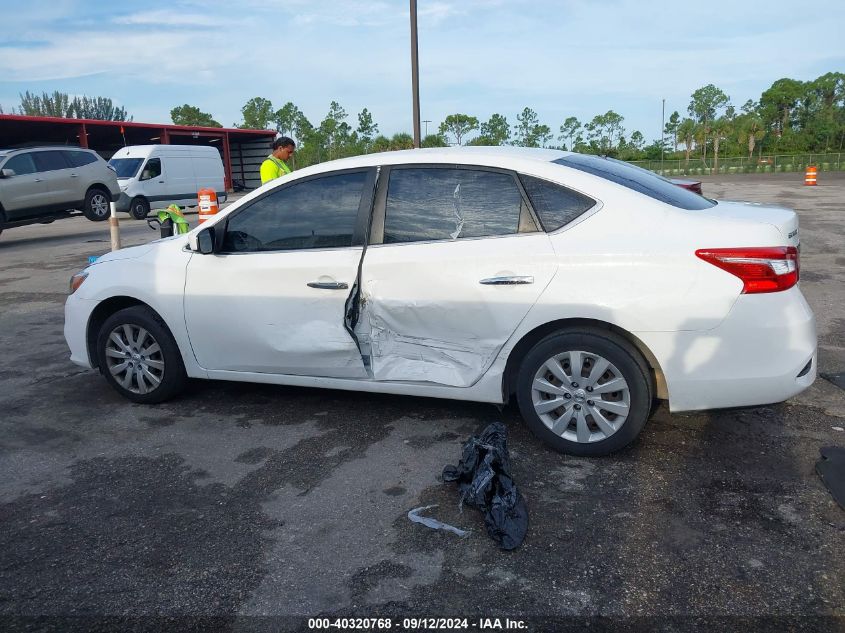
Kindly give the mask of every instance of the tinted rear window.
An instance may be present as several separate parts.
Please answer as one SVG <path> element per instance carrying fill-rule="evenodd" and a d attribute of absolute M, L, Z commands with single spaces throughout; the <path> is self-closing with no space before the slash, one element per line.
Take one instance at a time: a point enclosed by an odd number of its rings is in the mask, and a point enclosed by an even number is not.
<path fill-rule="evenodd" d="M 66 169 L 71 167 L 64 158 L 64 153 L 60 151 L 41 151 L 32 153 L 37 168 L 39 172 L 43 172 Z"/>
<path fill-rule="evenodd" d="M 673 184 L 655 173 L 629 165 L 625 162 L 600 156 L 574 154 L 554 160 L 555 163 L 569 167 L 595 175 L 676 207 L 689 210 L 699 210 L 714 207 L 715 203 L 706 198 Z"/>
<path fill-rule="evenodd" d="M 532 176 L 520 175 L 521 180 L 530 199 L 542 222 L 544 229 L 548 232 L 552 232 L 574 220 L 596 204 L 593 199 L 559 185 Z"/>
<path fill-rule="evenodd" d="M 97 162 L 97 157 L 89 152 L 77 151 L 68 151 L 64 153 L 74 167 L 80 167 Z"/>

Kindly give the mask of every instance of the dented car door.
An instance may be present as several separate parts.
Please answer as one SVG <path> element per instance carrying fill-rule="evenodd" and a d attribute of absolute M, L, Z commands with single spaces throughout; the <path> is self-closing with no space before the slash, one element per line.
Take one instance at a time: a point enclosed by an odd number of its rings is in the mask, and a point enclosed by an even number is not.
<path fill-rule="evenodd" d="M 383 168 L 376 198 L 371 239 L 364 258 L 360 285 L 359 314 L 354 331 L 373 378 L 378 381 L 423 381 L 459 387 L 469 387 L 481 377 L 555 274 L 556 263 L 549 237 L 541 230 L 515 174 L 504 170 L 468 166 L 418 165 Z"/>
<path fill-rule="evenodd" d="M 342 171 L 303 179 L 272 189 L 216 225 L 223 231 L 214 254 L 194 254 L 188 264 L 184 303 L 187 328 L 194 353 L 202 368 L 213 370 L 353 378 L 368 377 L 360 352 L 345 323 L 348 297 L 354 291 L 372 200 L 376 169 Z"/>

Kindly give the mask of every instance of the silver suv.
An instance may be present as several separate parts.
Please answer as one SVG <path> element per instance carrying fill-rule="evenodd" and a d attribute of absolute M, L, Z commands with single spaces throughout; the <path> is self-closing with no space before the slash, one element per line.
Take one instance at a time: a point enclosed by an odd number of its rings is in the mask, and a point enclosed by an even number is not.
<path fill-rule="evenodd" d="M 109 202 L 118 198 L 120 191 L 115 173 L 97 153 L 88 149 L 48 147 L 4 150 L 0 149 L 0 233 L 5 228 L 43 222 L 70 216 L 74 210 L 81 210 L 89 220 L 100 221 L 109 217 Z"/>

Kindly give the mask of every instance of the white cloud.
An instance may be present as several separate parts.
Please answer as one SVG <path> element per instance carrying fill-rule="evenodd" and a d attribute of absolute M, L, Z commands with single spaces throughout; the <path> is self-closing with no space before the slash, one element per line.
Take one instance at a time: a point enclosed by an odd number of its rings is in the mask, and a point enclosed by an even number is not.
<path fill-rule="evenodd" d="M 124 25 L 150 25 L 164 28 L 171 27 L 205 27 L 220 26 L 219 20 L 210 15 L 183 13 L 171 10 L 161 9 L 114 17 L 112 23 Z"/>

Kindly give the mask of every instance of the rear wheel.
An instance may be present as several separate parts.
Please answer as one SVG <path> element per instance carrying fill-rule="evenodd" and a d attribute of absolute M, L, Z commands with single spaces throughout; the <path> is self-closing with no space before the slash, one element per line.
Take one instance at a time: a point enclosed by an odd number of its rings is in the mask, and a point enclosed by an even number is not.
<path fill-rule="evenodd" d="M 92 221 L 102 221 L 108 218 L 110 210 L 109 205 L 111 200 L 111 196 L 101 189 L 93 188 L 86 193 L 83 209 L 84 216 Z"/>
<path fill-rule="evenodd" d="M 143 197 L 138 196 L 132 199 L 130 206 L 130 213 L 135 219 L 142 220 L 146 218 L 150 210 L 150 206 L 147 200 Z"/>
<path fill-rule="evenodd" d="M 167 400 L 184 388 L 187 378 L 180 352 L 172 334 L 158 315 L 146 306 L 133 306 L 116 312 L 103 323 L 97 339 L 97 353 L 101 371 L 115 390 L 128 399 L 140 403 L 157 403 Z"/>
<path fill-rule="evenodd" d="M 541 340 L 530 350 L 521 363 L 517 380 L 517 398 L 521 413 L 533 433 L 547 445 L 561 452 L 586 456 L 606 455 L 625 447 L 638 436 L 650 415 L 653 391 L 648 366 L 637 350 L 621 337 L 603 330 L 581 329 L 557 332 Z"/>

